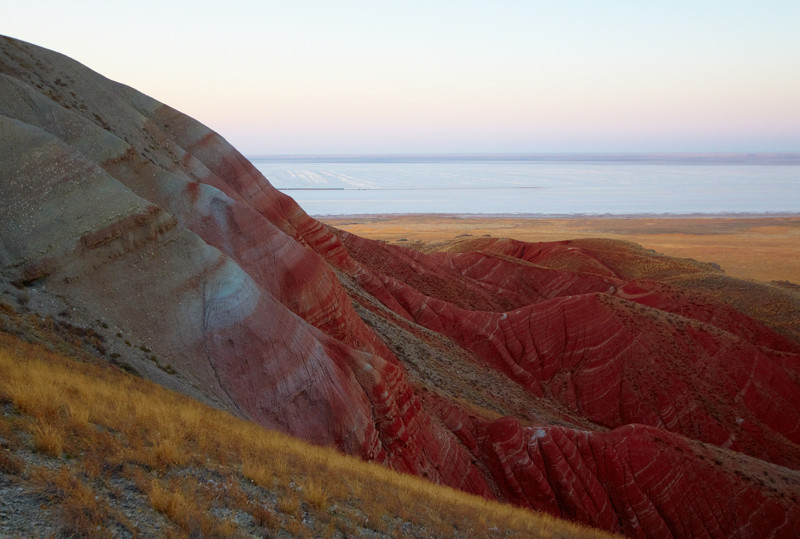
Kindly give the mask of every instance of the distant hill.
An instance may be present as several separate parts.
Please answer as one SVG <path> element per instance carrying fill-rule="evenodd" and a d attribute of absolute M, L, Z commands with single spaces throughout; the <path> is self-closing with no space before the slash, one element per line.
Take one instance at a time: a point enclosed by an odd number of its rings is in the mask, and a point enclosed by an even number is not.
<path fill-rule="evenodd" d="M 630 243 L 594 240 L 534 244 L 487 238 L 468 240 L 428 253 L 363 239 L 312 220 L 217 134 L 174 109 L 104 77 L 59 54 L 4 37 L 0 43 L 0 297 L 15 320 L 31 316 L 30 326 L 18 331 L 34 339 L 37 331 L 80 331 L 78 345 L 120 367 L 254 423 L 476 495 L 534 509 L 605 530 L 635 536 L 762 536 L 767 529 L 779 536 L 800 535 L 800 344 L 789 330 L 779 334 L 763 323 L 796 320 L 797 315 L 774 316 L 775 305 L 797 305 L 793 287 L 776 288 L 766 297 L 755 285 L 723 277 L 714 266 L 656 255 Z M 143 452 L 156 460 L 161 450 L 153 441 Z M 5 398 L 12 414 L 25 413 L 14 399 Z"/>

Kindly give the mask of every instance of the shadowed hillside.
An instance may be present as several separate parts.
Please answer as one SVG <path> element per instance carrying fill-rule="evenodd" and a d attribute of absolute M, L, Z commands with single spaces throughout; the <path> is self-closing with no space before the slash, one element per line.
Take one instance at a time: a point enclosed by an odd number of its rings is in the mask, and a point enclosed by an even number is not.
<path fill-rule="evenodd" d="M 319 223 L 277 190 L 239 153 L 214 132 L 169 107 L 103 77 L 58 54 L 5 37 L 0 42 L 0 176 L 0 273 L 4 302 L 33 316 L 84 329 L 95 352 L 127 369 L 262 426 L 468 492 L 632 536 L 760 536 L 769 529 L 779 536 L 800 533 L 800 343 L 793 337 L 797 314 L 774 313 L 776 302 L 791 307 L 793 290 L 776 288 L 771 296 L 738 291 L 732 304 L 719 299 L 740 285 L 710 265 L 660 256 L 629 243 L 598 240 L 535 243 L 479 238 L 426 253 L 361 238 Z"/>

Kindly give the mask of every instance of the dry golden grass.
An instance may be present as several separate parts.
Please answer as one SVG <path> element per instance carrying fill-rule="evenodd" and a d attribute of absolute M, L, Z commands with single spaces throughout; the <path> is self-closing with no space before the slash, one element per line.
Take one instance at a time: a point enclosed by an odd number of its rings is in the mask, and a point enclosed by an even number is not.
<path fill-rule="evenodd" d="M 153 508 L 164 515 L 177 525 L 182 531 L 191 536 L 210 537 L 229 537 L 235 533 L 236 527 L 230 522 L 220 522 L 209 515 L 207 501 L 198 491 L 198 487 L 189 480 L 174 480 L 164 484 L 161 480 L 153 479 L 149 486 L 147 494 Z"/>
<path fill-rule="evenodd" d="M 31 474 L 33 480 L 39 487 L 40 492 L 52 503 L 58 504 L 60 518 L 62 525 L 62 534 L 69 536 L 102 536 L 102 524 L 108 516 L 108 508 L 105 503 L 99 500 L 92 488 L 74 476 L 65 468 L 55 471 L 41 467 L 33 470 Z"/>
<path fill-rule="evenodd" d="M 44 452 L 52 456 L 57 457 L 61 455 L 65 441 L 65 433 L 61 428 L 45 422 L 40 421 L 32 426 L 31 433 L 33 435 L 34 445 L 36 449 Z"/>
<path fill-rule="evenodd" d="M 151 483 L 148 496 L 154 509 L 164 514 L 173 519 L 179 518 L 185 516 L 190 516 L 191 507 L 182 492 L 176 490 L 172 490 L 162 485 L 159 481 L 154 479 Z"/>
<path fill-rule="evenodd" d="M 326 489 L 314 480 L 306 480 L 302 486 L 302 495 L 305 501 L 314 509 L 318 511 L 323 511 L 328 507 L 330 500 Z"/>
<path fill-rule="evenodd" d="M 72 534 L 95 534 L 124 520 L 96 499 L 92 485 L 109 490 L 108 477 L 123 477 L 136 487 L 153 510 L 164 515 L 174 527 L 161 530 L 162 535 L 199 533 L 205 536 L 232 536 L 238 531 L 230 515 L 244 512 L 264 531 L 284 530 L 295 536 L 353 535 L 363 528 L 399 536 L 399 522 L 406 521 L 428 536 L 485 536 L 498 529 L 503 536 L 596 537 L 600 532 L 437 485 L 285 436 L 239 419 L 110 366 L 67 358 L 0 333 L 0 403 L 10 403 L 18 417 L 17 426 L 28 425 L 30 444 L 55 461 L 55 470 L 27 471 L 28 480 L 44 488 L 62 516 L 64 530 Z M 3 448 L 0 470 L 19 473 L 20 461 Z M 4 419 L 3 431 L 21 430 Z"/>
<path fill-rule="evenodd" d="M 277 508 L 280 513 L 291 516 L 296 518 L 301 517 L 302 514 L 301 501 L 298 495 L 293 492 L 288 492 L 278 498 L 277 503 Z"/>

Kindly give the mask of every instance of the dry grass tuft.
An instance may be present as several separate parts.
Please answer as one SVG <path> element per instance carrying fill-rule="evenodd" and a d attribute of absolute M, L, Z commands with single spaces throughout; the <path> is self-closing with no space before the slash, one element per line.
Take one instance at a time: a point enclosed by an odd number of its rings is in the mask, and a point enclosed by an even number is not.
<path fill-rule="evenodd" d="M 277 508 L 279 512 L 290 517 L 299 518 L 302 516 L 301 501 L 297 494 L 290 491 L 279 497 L 277 503 Z"/>
<path fill-rule="evenodd" d="M 265 528 L 271 531 L 275 531 L 280 528 L 281 520 L 276 512 L 261 504 L 257 504 L 249 508 L 249 511 L 258 526 Z"/>
<path fill-rule="evenodd" d="M 325 488 L 315 481 L 309 480 L 304 483 L 302 487 L 303 498 L 309 505 L 317 511 L 322 511 L 326 510 L 329 504 L 329 496 Z"/>
<path fill-rule="evenodd" d="M 147 494 L 151 504 L 155 510 L 162 513 L 171 520 L 188 525 L 188 521 L 194 517 L 194 506 L 187 499 L 181 491 L 172 489 L 166 486 L 162 485 L 160 481 L 153 479 Z"/>
<path fill-rule="evenodd" d="M 108 509 L 105 503 L 101 502 L 90 487 L 72 475 L 66 467 L 55 471 L 45 468 L 35 468 L 31 474 L 36 484 L 40 485 L 40 491 L 51 503 L 55 504 L 59 512 L 62 535 L 84 537 L 104 536 L 104 524 L 108 516 Z"/>
<path fill-rule="evenodd" d="M 154 461 L 154 467 L 158 469 L 165 469 L 174 466 L 181 466 L 185 464 L 187 460 L 187 454 L 183 449 L 180 441 L 173 439 L 162 439 L 157 441 L 151 449 L 150 453 Z"/>
<path fill-rule="evenodd" d="M 246 457 L 242 464 L 241 471 L 244 476 L 255 484 L 264 487 L 268 487 L 272 484 L 276 477 L 272 471 L 261 462 L 251 457 Z"/>
<path fill-rule="evenodd" d="M 31 432 L 33 439 L 35 449 L 55 457 L 59 457 L 64 447 L 66 436 L 62 428 L 40 421 L 33 425 Z"/>
<path fill-rule="evenodd" d="M 210 537 L 230 537 L 236 534 L 236 526 L 230 522 L 214 518 L 210 513 L 210 498 L 204 495 L 203 490 L 196 481 L 187 476 L 179 480 L 173 479 L 166 484 L 154 478 L 150 483 L 147 491 L 148 499 L 155 510 L 163 514 L 189 536 Z"/>

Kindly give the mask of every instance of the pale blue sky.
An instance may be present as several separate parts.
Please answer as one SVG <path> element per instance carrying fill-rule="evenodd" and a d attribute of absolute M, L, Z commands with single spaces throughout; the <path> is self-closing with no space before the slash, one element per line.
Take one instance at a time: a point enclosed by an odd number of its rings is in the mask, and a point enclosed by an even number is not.
<path fill-rule="evenodd" d="M 115 80 L 128 84 L 205 122 L 246 154 L 311 153 L 704 151 L 800 151 L 800 1 L 723 2 L 415 2 L 203 2 L 142 1 L 121 5 L 106 1 L 66 2 L 0 0 L 0 33 L 60 51 Z"/>

